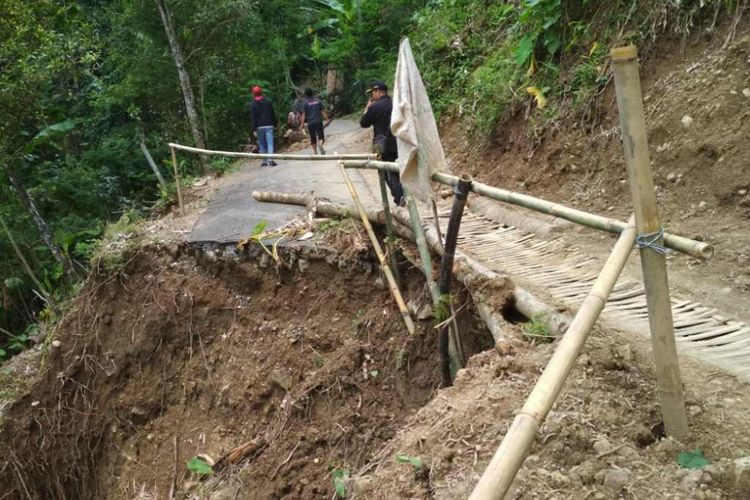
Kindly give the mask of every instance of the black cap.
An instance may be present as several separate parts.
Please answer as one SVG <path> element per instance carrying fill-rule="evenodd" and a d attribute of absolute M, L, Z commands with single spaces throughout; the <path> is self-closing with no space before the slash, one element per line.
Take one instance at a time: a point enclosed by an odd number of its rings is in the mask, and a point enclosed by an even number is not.
<path fill-rule="evenodd" d="M 371 82 L 370 87 L 365 92 L 370 93 L 375 90 L 387 91 L 388 90 L 388 86 L 383 81 L 375 80 Z"/>

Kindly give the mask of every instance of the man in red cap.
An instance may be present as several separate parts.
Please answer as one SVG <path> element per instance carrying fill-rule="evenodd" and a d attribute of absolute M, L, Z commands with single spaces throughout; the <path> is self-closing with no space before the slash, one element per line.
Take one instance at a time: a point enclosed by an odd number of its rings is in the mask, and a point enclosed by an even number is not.
<path fill-rule="evenodd" d="M 276 118 L 272 104 L 263 94 L 262 88 L 257 85 L 252 87 L 253 100 L 251 103 L 251 114 L 253 126 L 258 140 L 258 143 L 261 154 L 274 154 L 274 129 L 276 122 Z M 273 160 L 265 159 L 261 162 L 261 167 L 272 166 L 278 165 Z"/>

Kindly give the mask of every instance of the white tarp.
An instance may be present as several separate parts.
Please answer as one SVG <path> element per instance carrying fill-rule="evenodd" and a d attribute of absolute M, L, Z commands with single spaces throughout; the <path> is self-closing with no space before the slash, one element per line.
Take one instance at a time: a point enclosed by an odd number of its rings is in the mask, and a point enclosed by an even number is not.
<path fill-rule="evenodd" d="M 391 117 L 391 130 L 397 140 L 401 182 L 407 191 L 423 202 L 432 199 L 431 175 L 435 172 L 448 170 L 431 105 L 413 55 L 408 38 L 404 37 L 400 43 L 399 54 L 395 76 L 393 96 L 393 109 Z"/>

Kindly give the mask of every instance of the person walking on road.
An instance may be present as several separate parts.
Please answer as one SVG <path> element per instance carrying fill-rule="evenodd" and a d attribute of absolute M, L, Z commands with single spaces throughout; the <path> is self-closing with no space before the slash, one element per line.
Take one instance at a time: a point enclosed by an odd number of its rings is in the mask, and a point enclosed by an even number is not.
<path fill-rule="evenodd" d="M 274 129 L 276 122 L 276 118 L 272 104 L 263 94 L 263 89 L 257 85 L 252 88 L 253 100 L 251 103 L 251 114 L 252 122 L 258 141 L 259 148 L 261 154 L 274 154 Z M 265 159 L 261 162 L 261 167 L 274 166 L 278 165 L 273 160 Z"/>
<path fill-rule="evenodd" d="M 383 81 L 373 81 L 367 92 L 371 96 L 360 120 L 360 126 L 364 128 L 373 127 L 373 151 L 379 155 L 382 161 L 394 162 L 398 159 L 397 141 L 390 129 L 390 125 L 392 109 L 392 101 L 388 94 L 388 87 Z M 391 192 L 394 202 L 398 206 L 404 206 L 404 191 L 397 172 L 385 172 L 385 180 Z"/>
<path fill-rule="evenodd" d="M 307 124 L 310 140 L 311 147 L 314 154 L 325 154 L 324 143 L 325 145 L 325 137 L 323 120 L 330 122 L 328 115 L 321 100 L 315 97 L 314 91 L 310 88 L 306 88 L 305 91 L 306 100 L 304 105 L 301 122 L 303 128 Z"/>

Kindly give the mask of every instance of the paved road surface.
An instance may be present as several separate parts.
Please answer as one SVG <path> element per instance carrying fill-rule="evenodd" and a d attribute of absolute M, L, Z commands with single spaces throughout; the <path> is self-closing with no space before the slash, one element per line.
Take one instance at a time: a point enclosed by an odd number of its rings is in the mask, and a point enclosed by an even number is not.
<path fill-rule="evenodd" d="M 315 196 L 342 203 L 351 204 L 351 197 L 342 178 L 335 161 L 302 161 L 290 160 L 278 161 L 278 166 L 273 168 L 260 168 L 260 160 L 249 160 L 237 172 L 231 175 L 231 180 L 215 193 L 203 214 L 199 217 L 188 238 L 188 242 L 210 242 L 227 243 L 236 242 L 248 236 L 260 221 L 267 220 L 267 229 L 272 229 L 283 225 L 296 215 L 306 212 L 303 207 L 289 205 L 257 202 L 251 195 L 252 191 L 308 192 L 313 191 Z M 361 144 L 358 151 L 352 150 L 352 142 L 359 138 L 360 131 L 358 124 L 350 120 L 334 120 L 326 130 L 327 138 L 326 151 L 330 153 L 363 153 Z M 377 189 L 377 174 L 373 171 L 357 171 L 349 172 L 365 205 L 379 204 L 379 193 Z M 308 154 L 312 152 L 308 148 L 299 153 Z"/>

